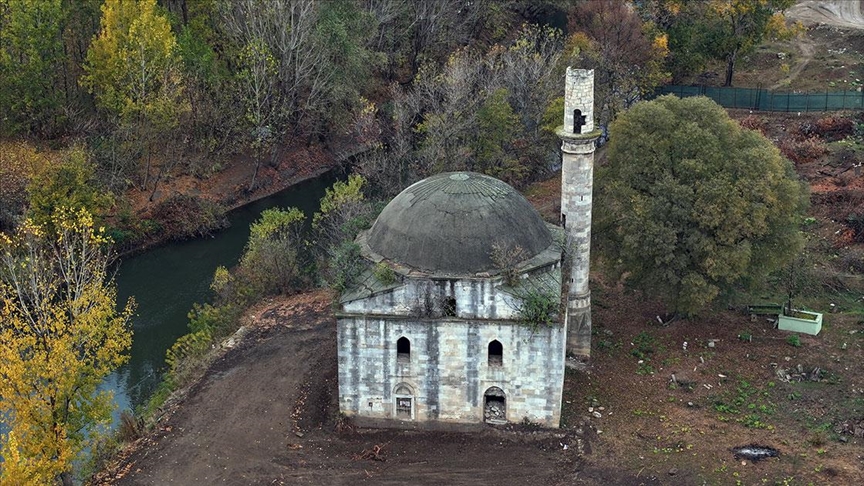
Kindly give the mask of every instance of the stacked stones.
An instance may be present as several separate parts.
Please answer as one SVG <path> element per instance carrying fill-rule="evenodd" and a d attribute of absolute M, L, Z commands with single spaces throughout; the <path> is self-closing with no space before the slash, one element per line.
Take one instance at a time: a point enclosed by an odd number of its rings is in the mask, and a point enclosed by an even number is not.
<path fill-rule="evenodd" d="M 484 418 L 486 422 L 496 424 L 506 424 L 506 418 L 503 404 L 500 402 L 490 400 L 486 402 L 484 413 Z"/>

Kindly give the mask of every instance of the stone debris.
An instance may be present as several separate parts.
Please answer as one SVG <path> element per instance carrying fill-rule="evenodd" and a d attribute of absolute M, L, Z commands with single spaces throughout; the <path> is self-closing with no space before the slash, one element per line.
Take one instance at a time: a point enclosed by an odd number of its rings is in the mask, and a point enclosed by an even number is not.
<path fill-rule="evenodd" d="M 793 368 L 784 368 L 778 367 L 775 371 L 778 380 L 785 382 L 800 382 L 807 381 L 818 382 L 822 380 L 823 371 L 820 367 L 815 367 L 809 372 L 806 371 L 803 366 L 800 364 Z"/>
<path fill-rule="evenodd" d="M 864 419 L 856 421 L 845 421 L 835 428 L 835 432 L 839 434 L 846 434 L 851 435 L 858 438 L 864 438 Z"/>
<path fill-rule="evenodd" d="M 490 400 L 486 403 L 484 411 L 484 419 L 487 423 L 496 424 L 500 424 L 502 425 L 507 423 L 504 404 L 499 402 Z"/>
<path fill-rule="evenodd" d="M 735 459 L 747 459 L 755 462 L 769 457 L 777 457 L 780 452 L 776 449 L 771 447 L 753 444 L 734 448 L 730 449 L 733 452 Z"/>

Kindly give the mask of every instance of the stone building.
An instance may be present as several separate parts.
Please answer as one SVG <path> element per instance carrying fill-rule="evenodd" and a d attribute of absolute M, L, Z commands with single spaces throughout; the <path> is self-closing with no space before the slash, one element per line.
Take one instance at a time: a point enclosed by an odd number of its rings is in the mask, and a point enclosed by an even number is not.
<path fill-rule="evenodd" d="M 339 395 L 340 411 L 349 416 L 419 422 L 497 423 L 529 421 L 553 428 L 559 426 L 566 352 L 590 350 L 590 312 L 588 308 L 586 337 L 587 257 L 586 241 L 590 241 L 590 187 L 562 190 L 562 228 L 544 222 L 523 196 L 502 181 L 469 171 L 434 175 L 405 189 L 386 206 L 370 229 L 356 238 L 368 268 L 355 285 L 341 294 L 337 316 Z M 593 154 L 592 123 L 587 134 L 559 131 L 564 141 L 564 180 L 582 184 L 591 173 L 585 154 Z M 594 81 L 581 71 L 568 70 L 565 122 L 579 130 L 591 116 L 593 94 L 582 83 Z M 573 264 L 586 267 L 569 270 L 569 285 L 562 286 L 562 252 L 565 247 L 574 253 Z M 579 330 L 568 334 L 566 320 L 556 315 L 563 295 L 568 295 L 567 316 L 578 317 Z M 570 92 L 579 87 L 578 97 Z M 583 144 L 591 141 L 591 151 Z"/>

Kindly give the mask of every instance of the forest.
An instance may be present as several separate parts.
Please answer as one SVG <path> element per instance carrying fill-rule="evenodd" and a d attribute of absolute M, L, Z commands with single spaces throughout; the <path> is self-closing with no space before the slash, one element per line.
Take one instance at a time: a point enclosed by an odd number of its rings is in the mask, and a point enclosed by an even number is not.
<path fill-rule="evenodd" d="M 238 160 L 251 168 L 245 186 L 249 192 L 264 184 L 258 177 L 261 167 L 276 166 L 294 146 L 315 147 L 331 153 L 340 142 L 362 152 L 353 165 L 386 197 L 419 178 L 443 170 L 467 169 L 491 174 L 519 187 L 544 177 L 556 169 L 556 141 L 552 134 L 561 106 L 563 68 L 569 65 L 596 69 L 597 103 L 601 126 L 661 83 L 699 71 L 712 59 L 727 63 L 727 84 L 731 84 L 734 60 L 767 36 L 787 35 L 780 13 L 789 0 L 686 2 L 678 0 L 625 1 L 403 0 L 0 0 L 0 178 L 0 230 L 8 231 L 24 216 L 47 206 L 80 203 L 110 225 L 112 236 L 122 247 L 164 232 L 161 238 L 194 236 L 217 224 L 220 209 L 202 198 L 174 195 L 168 201 L 157 197 L 160 184 L 175 174 L 190 174 L 204 180 Z M 179 212 L 195 215 L 203 223 L 177 230 L 168 220 Z M 131 207 L 124 195 L 132 187 L 149 194 L 148 207 Z"/>

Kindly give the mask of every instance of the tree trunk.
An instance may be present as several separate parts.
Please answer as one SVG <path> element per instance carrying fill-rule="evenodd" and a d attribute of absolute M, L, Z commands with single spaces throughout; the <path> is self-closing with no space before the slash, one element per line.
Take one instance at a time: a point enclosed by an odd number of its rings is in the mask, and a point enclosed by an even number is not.
<path fill-rule="evenodd" d="M 254 189 L 255 184 L 261 161 L 261 157 L 260 154 L 256 154 L 255 166 L 248 190 L 251 193 Z"/>
<path fill-rule="evenodd" d="M 734 66 L 737 56 L 737 49 L 727 57 L 727 61 L 725 81 L 723 86 L 727 87 L 731 87 L 732 85 L 733 74 Z"/>

